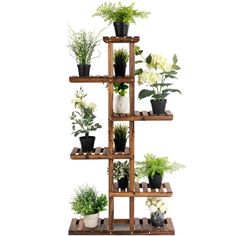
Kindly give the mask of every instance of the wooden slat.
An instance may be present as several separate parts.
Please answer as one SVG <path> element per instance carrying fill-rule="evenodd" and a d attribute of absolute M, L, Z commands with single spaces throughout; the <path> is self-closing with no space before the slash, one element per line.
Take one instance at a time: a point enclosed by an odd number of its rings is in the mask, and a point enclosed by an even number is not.
<path fill-rule="evenodd" d="M 77 230 L 84 230 L 85 226 L 84 225 L 84 221 L 85 220 L 81 219 L 80 218 L 79 223 L 77 227 Z"/>
<path fill-rule="evenodd" d="M 124 152 L 126 155 L 129 154 L 129 147 L 126 147 L 125 150 L 125 152 Z"/>
<path fill-rule="evenodd" d="M 135 231 L 140 231 L 141 229 L 140 220 L 137 218 L 134 219 L 135 223 Z"/>
<path fill-rule="evenodd" d="M 103 150 L 103 155 L 108 155 L 109 151 L 110 150 L 106 147 L 104 147 Z"/>
<path fill-rule="evenodd" d="M 113 185 L 114 187 L 113 191 L 115 192 L 119 192 L 118 183 L 119 182 L 115 182 Z"/>
<path fill-rule="evenodd" d="M 148 112 L 146 111 L 142 111 L 142 115 L 144 116 L 148 116 Z"/>
<path fill-rule="evenodd" d="M 175 233 L 175 232 L 173 224 L 171 218 L 168 218 L 166 219 L 167 223 L 167 227 L 168 231 L 172 231 L 174 235 Z"/>
<path fill-rule="evenodd" d="M 95 150 L 95 155 L 99 155 L 101 151 L 101 147 L 97 147 Z"/>
<path fill-rule="evenodd" d="M 148 192 L 147 182 L 146 184 L 146 182 L 142 182 L 142 186 L 143 192 Z"/>
<path fill-rule="evenodd" d="M 79 220 L 75 219 L 72 219 L 69 230 L 69 233 L 71 231 L 72 232 L 76 232 L 77 228 L 77 221 Z"/>
<path fill-rule="evenodd" d="M 140 36 L 136 36 L 132 37 L 128 36 L 129 37 L 103 37 L 103 41 L 107 43 L 134 43 L 138 42 L 140 38 L 138 37 Z"/>
<path fill-rule="evenodd" d="M 135 116 L 140 116 L 140 112 L 139 111 L 135 111 Z"/>
<path fill-rule="evenodd" d="M 171 187 L 169 183 L 166 182 L 163 184 L 167 191 L 167 192 L 172 193 L 172 191 Z"/>
<path fill-rule="evenodd" d="M 165 111 L 165 112 L 167 116 L 173 116 L 172 112 L 168 110 Z"/>
<path fill-rule="evenodd" d="M 71 155 L 76 155 L 78 150 L 77 146 L 76 148 L 75 146 L 72 150 Z"/>
<path fill-rule="evenodd" d="M 135 192 L 140 192 L 139 182 L 138 184 L 138 182 L 135 182 Z"/>
<path fill-rule="evenodd" d="M 144 231 L 148 231 L 149 229 L 148 219 L 147 218 L 143 218 L 143 229 Z"/>
<path fill-rule="evenodd" d="M 128 192 L 124 191 L 118 192 L 112 191 L 114 192 L 110 192 L 109 195 L 111 197 L 133 197 L 134 195 L 134 193 L 132 192 Z"/>

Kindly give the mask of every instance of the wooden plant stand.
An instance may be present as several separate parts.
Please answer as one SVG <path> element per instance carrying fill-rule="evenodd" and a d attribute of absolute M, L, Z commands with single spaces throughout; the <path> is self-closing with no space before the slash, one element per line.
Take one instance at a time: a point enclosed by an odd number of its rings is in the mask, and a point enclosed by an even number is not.
<path fill-rule="evenodd" d="M 134 121 L 154 121 L 173 120 L 173 114 L 167 110 L 165 115 L 155 115 L 149 111 L 135 111 L 135 77 L 134 73 L 135 69 L 135 53 L 134 49 L 135 43 L 139 41 L 139 37 L 135 36 L 136 37 L 126 37 L 122 38 L 114 37 L 103 37 L 104 42 L 108 44 L 108 75 L 102 76 L 96 76 L 84 77 L 72 76 L 68 78 L 71 83 L 108 83 L 108 147 L 97 147 L 91 152 L 85 153 L 78 147 L 73 148 L 70 157 L 74 160 L 84 160 L 107 159 L 109 163 L 109 217 L 104 219 L 99 219 L 98 227 L 91 229 L 84 227 L 83 219 L 72 219 L 69 230 L 69 235 L 108 235 L 106 234 L 125 235 L 136 234 L 143 235 L 147 234 L 152 235 L 174 235 L 175 233 L 171 218 L 165 219 L 165 223 L 163 227 L 159 228 L 154 228 L 150 223 L 150 219 L 145 218 L 139 219 L 134 217 L 134 197 L 172 197 L 172 191 L 169 183 L 163 183 L 160 189 L 150 189 L 149 184 L 144 182 L 138 183 L 134 181 L 134 155 L 135 151 L 134 132 Z M 122 78 L 117 78 L 113 76 L 113 43 L 129 43 L 129 75 Z M 113 114 L 113 82 L 121 82 L 129 83 L 130 114 Z M 114 121 L 129 121 L 129 148 L 126 148 L 125 152 L 115 152 L 113 146 L 113 129 Z M 130 166 L 130 173 L 129 188 L 125 190 L 118 189 L 118 184 L 113 182 L 113 165 L 114 159 L 128 159 Z M 129 197 L 129 219 L 114 219 L 114 197 Z"/>

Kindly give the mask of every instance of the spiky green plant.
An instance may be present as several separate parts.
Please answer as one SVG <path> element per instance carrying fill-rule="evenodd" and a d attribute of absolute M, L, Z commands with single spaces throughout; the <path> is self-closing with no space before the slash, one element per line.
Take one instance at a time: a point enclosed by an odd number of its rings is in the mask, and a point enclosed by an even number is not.
<path fill-rule="evenodd" d="M 126 64 L 128 61 L 129 55 L 128 51 L 124 48 L 120 48 L 115 50 L 113 59 L 115 64 L 117 65 Z"/>
<path fill-rule="evenodd" d="M 127 125 L 123 124 L 118 124 L 114 126 L 113 131 L 114 135 L 114 139 L 124 139 L 128 138 L 128 133 L 129 127 Z"/>
<path fill-rule="evenodd" d="M 136 9 L 134 9 L 135 2 L 134 4 L 134 2 L 128 6 L 124 5 L 120 2 L 116 3 L 106 2 L 99 6 L 93 16 L 99 16 L 103 18 L 105 22 L 108 21 L 109 23 L 116 22 L 123 22 L 127 24 L 131 23 L 135 23 L 135 18 L 147 18 L 150 13 L 150 12 L 143 11 L 139 11 Z"/>
<path fill-rule="evenodd" d="M 171 163 L 168 159 L 168 157 L 158 157 L 153 154 L 149 153 L 145 155 L 144 154 L 145 160 L 143 161 L 136 162 L 136 171 L 138 178 L 147 177 L 153 177 L 157 174 L 161 175 L 163 178 L 164 173 L 171 173 L 185 167 L 185 166 L 176 162 Z"/>
<path fill-rule="evenodd" d="M 72 209 L 75 213 L 80 214 L 84 216 L 88 215 L 95 214 L 101 211 L 104 211 L 106 206 L 107 206 L 107 198 L 105 194 L 98 195 L 98 193 L 95 187 L 91 187 L 87 186 L 79 186 L 75 191 L 75 195 L 70 203 L 71 203 Z"/>

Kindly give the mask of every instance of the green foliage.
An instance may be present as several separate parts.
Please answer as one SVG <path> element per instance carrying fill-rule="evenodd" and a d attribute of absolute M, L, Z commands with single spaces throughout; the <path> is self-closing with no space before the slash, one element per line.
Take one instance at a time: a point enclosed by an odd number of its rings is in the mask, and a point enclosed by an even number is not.
<path fill-rule="evenodd" d="M 122 64 L 122 65 L 127 63 L 128 61 L 129 55 L 128 51 L 124 48 L 120 48 L 120 49 L 115 50 L 114 57 L 114 62 L 116 65 L 121 64 Z"/>
<path fill-rule="evenodd" d="M 98 195 L 98 193 L 95 187 L 83 186 L 75 190 L 75 195 L 70 203 L 71 203 L 72 209 L 75 213 L 79 214 L 84 216 L 98 213 L 98 212 L 106 210 L 105 208 L 107 205 L 107 198 L 105 194 Z"/>
<path fill-rule="evenodd" d="M 73 30 L 71 27 L 69 30 L 69 42 L 68 46 L 73 53 L 78 64 L 90 64 L 95 47 L 98 45 L 101 40 L 100 35 L 95 35 L 95 33 L 93 32 L 87 32 L 84 30 L 82 30 L 78 32 L 73 31 Z"/>
<path fill-rule="evenodd" d="M 127 94 L 128 84 L 124 83 L 120 83 L 116 82 L 114 83 L 113 84 L 114 88 L 114 92 L 120 95 L 121 96 L 125 96 Z"/>
<path fill-rule="evenodd" d="M 149 12 L 143 11 L 139 11 L 136 9 L 134 9 L 134 8 L 135 3 L 134 2 L 131 4 L 127 6 L 123 5 L 121 2 L 115 3 L 108 2 L 110 3 L 105 2 L 99 6 L 93 16 L 99 16 L 105 19 L 104 20 L 104 21 L 108 21 L 109 23 L 116 22 L 123 22 L 127 24 L 131 23 L 135 23 L 135 18 L 143 18 L 141 19 L 147 18 L 147 16 L 151 13 Z"/>
<path fill-rule="evenodd" d="M 74 106 L 76 110 L 72 112 L 71 118 L 73 131 L 72 133 L 75 137 L 82 133 L 83 133 L 88 136 L 90 131 L 94 131 L 99 128 L 103 128 L 102 127 L 99 123 L 94 123 L 94 119 L 97 117 L 94 115 L 95 109 L 95 104 L 91 103 L 85 103 L 84 98 L 88 95 L 86 94 L 85 94 L 82 88 L 82 86 L 79 91 L 80 92 L 76 91 L 75 95 L 75 99 L 73 99 Z"/>
<path fill-rule="evenodd" d="M 117 124 L 119 125 L 115 125 L 113 129 L 114 137 L 116 139 L 124 139 L 128 138 L 128 133 L 129 127 L 127 125 L 123 124 Z"/>
<path fill-rule="evenodd" d="M 113 178 L 117 180 L 119 180 L 127 176 L 128 180 L 129 178 L 129 163 L 127 160 L 123 162 L 119 161 L 113 163 Z"/>
<path fill-rule="evenodd" d="M 157 157 L 153 154 L 147 154 L 143 157 L 145 157 L 145 161 L 136 162 L 136 163 L 137 166 L 136 171 L 138 178 L 147 177 L 153 177 L 157 174 L 160 174 L 163 178 L 164 173 L 171 173 L 185 167 L 185 166 L 176 162 L 171 163 L 170 161 L 169 163 L 168 157 Z"/>

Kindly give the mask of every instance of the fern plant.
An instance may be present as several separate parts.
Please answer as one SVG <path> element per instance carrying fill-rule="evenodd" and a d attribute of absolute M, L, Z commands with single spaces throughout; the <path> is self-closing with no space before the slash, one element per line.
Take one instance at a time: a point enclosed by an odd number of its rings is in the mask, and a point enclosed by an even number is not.
<path fill-rule="evenodd" d="M 136 162 L 137 167 L 136 168 L 136 172 L 139 179 L 143 177 L 149 177 L 153 178 L 156 174 L 159 174 L 162 178 L 164 174 L 165 173 L 173 173 L 173 172 L 185 167 L 185 166 L 176 162 L 171 163 L 168 159 L 168 157 L 158 157 L 153 154 L 149 154 L 151 153 L 144 155 L 145 159 L 144 161 Z"/>
<path fill-rule="evenodd" d="M 123 124 L 117 124 L 119 125 L 115 125 L 113 129 L 114 137 L 116 139 L 124 139 L 128 138 L 128 129 L 129 129 L 127 125 Z"/>
<path fill-rule="evenodd" d="M 124 48 L 120 48 L 120 49 L 115 50 L 114 57 L 113 59 L 115 64 L 118 65 L 118 64 L 122 65 L 127 63 L 128 61 L 129 55 L 128 51 Z"/>
<path fill-rule="evenodd" d="M 84 216 L 89 215 L 95 214 L 101 211 L 104 211 L 107 205 L 107 198 L 105 194 L 98 195 L 98 193 L 95 187 L 83 186 L 82 186 L 75 190 L 75 195 L 70 203 L 71 203 L 72 209 L 76 213 Z"/>
<path fill-rule="evenodd" d="M 116 22 L 122 22 L 127 24 L 131 23 L 135 23 L 135 18 L 147 18 L 147 16 L 151 13 L 149 12 L 143 11 L 139 11 L 136 9 L 134 9 L 135 2 L 134 4 L 134 2 L 131 4 L 127 6 L 123 5 L 121 2 L 115 3 L 108 2 L 110 3 L 105 2 L 99 6 L 93 16 L 99 16 L 103 18 L 105 20 L 103 21 L 108 21 L 109 23 Z"/>

